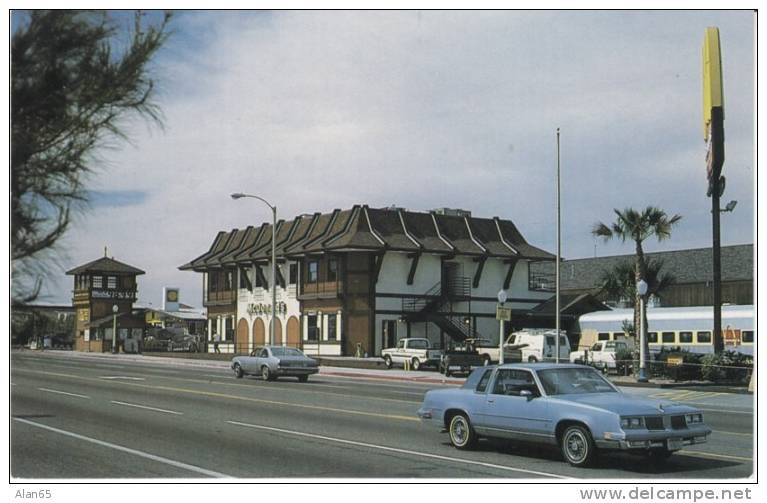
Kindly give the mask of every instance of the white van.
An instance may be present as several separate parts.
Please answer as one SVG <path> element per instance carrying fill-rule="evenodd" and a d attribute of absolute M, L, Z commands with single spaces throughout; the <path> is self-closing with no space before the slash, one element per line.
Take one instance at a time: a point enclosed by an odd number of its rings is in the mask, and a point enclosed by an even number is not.
<path fill-rule="evenodd" d="M 521 362 L 533 362 L 554 361 L 556 349 L 556 330 L 552 329 L 524 329 L 513 333 L 508 337 L 505 347 L 511 346 L 521 351 Z M 570 352 L 570 346 L 565 330 L 559 330 L 560 357 L 560 361 L 565 362 L 569 362 Z"/>

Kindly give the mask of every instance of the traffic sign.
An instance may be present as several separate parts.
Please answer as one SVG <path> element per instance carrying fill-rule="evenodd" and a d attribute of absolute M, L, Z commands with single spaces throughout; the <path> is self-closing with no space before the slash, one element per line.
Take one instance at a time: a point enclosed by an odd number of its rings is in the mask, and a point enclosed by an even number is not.
<path fill-rule="evenodd" d="M 511 316 L 512 310 L 509 308 L 503 307 L 499 305 L 496 309 L 496 320 L 503 321 L 511 321 Z"/>

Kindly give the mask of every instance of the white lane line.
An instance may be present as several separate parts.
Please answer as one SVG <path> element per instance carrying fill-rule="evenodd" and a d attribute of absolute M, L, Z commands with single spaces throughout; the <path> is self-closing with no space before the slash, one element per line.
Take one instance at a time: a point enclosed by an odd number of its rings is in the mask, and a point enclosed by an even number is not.
<path fill-rule="evenodd" d="M 86 399 L 90 399 L 90 397 L 85 395 L 78 394 L 72 393 L 56 390 L 45 388 L 36 388 L 39 390 L 46 392 L 65 395 L 77 397 Z"/>
<path fill-rule="evenodd" d="M 113 380 L 128 380 L 141 381 L 145 381 L 145 378 L 140 377 L 126 376 L 101 376 L 98 378 L 102 379 Z"/>
<path fill-rule="evenodd" d="M 720 434 L 724 434 L 742 436 L 753 436 L 753 433 L 732 432 L 728 431 L 716 430 L 711 430 L 715 433 Z"/>
<path fill-rule="evenodd" d="M 120 405 L 138 408 L 155 411 L 159 412 L 172 414 L 179 415 L 183 415 L 183 413 L 181 412 L 174 411 L 163 409 L 147 406 L 140 405 L 117 401 L 112 400 L 111 403 L 115 404 Z"/>
<path fill-rule="evenodd" d="M 227 379 L 234 379 L 234 377 L 222 375 L 204 374 L 201 375 L 204 377 L 222 378 Z"/>
<path fill-rule="evenodd" d="M 754 413 L 751 411 L 738 411 L 734 410 L 720 409 L 702 408 L 698 407 L 698 410 L 712 412 L 718 412 L 728 414 L 742 414 L 751 415 Z M 685 405 L 699 405 L 694 403 L 688 403 Z"/>
<path fill-rule="evenodd" d="M 212 477 L 217 478 L 230 478 L 230 476 L 225 474 L 170 459 L 114 444 L 78 434 L 20 418 L 13 418 L 13 420 L 29 425 L 81 440 L 105 447 L 117 450 L 162 463 Z"/>
<path fill-rule="evenodd" d="M 712 453 L 701 451 L 681 450 L 680 453 L 686 455 L 697 457 L 711 458 L 716 459 L 722 459 L 729 460 L 727 459 L 742 461 L 752 461 L 752 458 L 738 456 L 726 455 Z"/>
<path fill-rule="evenodd" d="M 225 421 L 228 423 L 234 425 L 275 432 L 323 440 L 350 445 L 416 456 L 464 464 L 476 465 L 495 469 L 565 479 L 569 477 L 549 473 L 482 462 L 427 453 L 385 446 L 343 439 L 289 430 L 234 421 Z"/>

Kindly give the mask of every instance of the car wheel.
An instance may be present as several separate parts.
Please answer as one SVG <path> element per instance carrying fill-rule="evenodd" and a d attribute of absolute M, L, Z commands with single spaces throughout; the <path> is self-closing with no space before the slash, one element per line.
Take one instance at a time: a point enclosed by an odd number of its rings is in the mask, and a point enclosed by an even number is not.
<path fill-rule="evenodd" d="M 304 383 L 308 381 L 308 375 L 302 375 L 298 376 L 298 381 Z"/>
<path fill-rule="evenodd" d="M 263 380 L 267 381 L 271 381 L 275 379 L 272 373 L 267 365 L 263 365 L 261 369 L 261 373 Z"/>
<path fill-rule="evenodd" d="M 391 369 L 393 365 L 391 357 L 388 355 L 387 354 L 384 358 L 384 362 L 387 369 Z"/>
<path fill-rule="evenodd" d="M 560 445 L 563 455 L 566 461 L 573 466 L 580 467 L 588 466 L 594 461 L 596 454 L 596 449 L 590 432 L 584 427 L 580 425 L 571 425 L 565 429 L 562 435 Z"/>
<path fill-rule="evenodd" d="M 449 434 L 451 443 L 459 450 L 466 450 L 470 449 L 476 444 L 477 436 L 467 417 L 463 414 L 457 414 L 451 419 L 449 427 Z"/>
<path fill-rule="evenodd" d="M 417 358 L 413 358 L 412 363 L 412 368 L 415 372 L 416 371 L 420 370 L 421 366 L 420 360 Z"/>
<path fill-rule="evenodd" d="M 245 375 L 239 363 L 235 363 L 234 368 L 234 373 L 236 378 L 241 378 Z"/>

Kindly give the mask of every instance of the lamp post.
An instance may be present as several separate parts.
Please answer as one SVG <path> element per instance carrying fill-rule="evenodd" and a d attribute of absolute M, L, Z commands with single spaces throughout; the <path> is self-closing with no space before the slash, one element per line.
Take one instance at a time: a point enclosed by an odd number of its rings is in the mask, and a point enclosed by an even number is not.
<path fill-rule="evenodd" d="M 118 305 L 114 304 L 112 307 L 113 317 L 113 325 L 112 342 L 113 346 L 112 349 L 112 353 L 115 354 L 118 352 L 117 341 L 117 313 L 119 309 Z"/>
<path fill-rule="evenodd" d="M 647 292 L 648 286 L 644 280 L 640 280 L 636 285 L 637 291 L 640 296 L 640 366 L 639 375 L 637 379 L 638 382 L 647 382 L 648 380 L 646 372 L 646 362 L 647 356 L 645 352 L 646 329 L 645 322 L 645 296 Z"/>
<path fill-rule="evenodd" d="M 271 277 L 272 299 L 271 313 L 272 317 L 270 329 L 270 345 L 273 345 L 275 340 L 275 332 L 276 324 L 275 319 L 277 311 L 276 310 L 276 259 L 275 250 L 277 211 L 277 207 L 261 197 L 254 195 L 239 193 L 234 193 L 230 195 L 232 199 L 249 198 L 258 199 L 267 205 L 272 211 L 273 218 L 272 231 L 271 262 Z"/>

